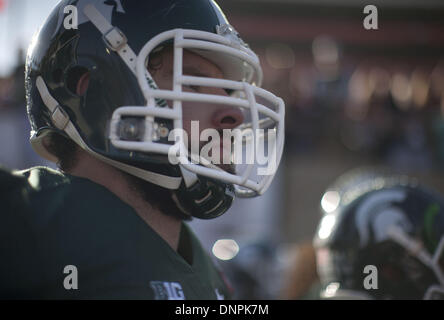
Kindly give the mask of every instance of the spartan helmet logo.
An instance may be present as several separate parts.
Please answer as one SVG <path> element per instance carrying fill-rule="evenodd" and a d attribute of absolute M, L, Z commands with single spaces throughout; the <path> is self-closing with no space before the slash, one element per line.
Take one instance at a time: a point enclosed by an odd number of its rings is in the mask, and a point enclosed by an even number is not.
<path fill-rule="evenodd" d="M 399 190 L 391 190 L 389 191 L 377 192 L 371 195 L 366 199 L 362 203 L 357 210 L 355 220 L 356 225 L 360 238 L 360 246 L 364 247 L 370 242 L 370 230 L 373 230 L 375 241 L 380 242 L 389 238 L 389 228 L 395 226 L 407 231 L 411 230 L 412 226 L 403 212 L 398 208 L 392 206 L 392 202 L 399 202 L 404 200 L 407 195 L 405 191 Z"/>

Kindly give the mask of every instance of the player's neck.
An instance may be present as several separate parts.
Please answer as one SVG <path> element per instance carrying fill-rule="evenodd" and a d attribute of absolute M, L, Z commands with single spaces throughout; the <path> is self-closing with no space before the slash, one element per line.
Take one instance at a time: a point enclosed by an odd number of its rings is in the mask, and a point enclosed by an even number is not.
<path fill-rule="evenodd" d="M 133 208 L 143 221 L 146 223 L 156 232 L 177 252 L 182 222 L 176 218 L 164 214 L 152 206 L 138 193 L 134 192 L 124 174 L 119 170 L 94 158 L 82 151 L 78 158 L 76 166 L 70 170 L 69 174 L 88 179 L 103 186 L 120 198 L 124 202 Z"/>

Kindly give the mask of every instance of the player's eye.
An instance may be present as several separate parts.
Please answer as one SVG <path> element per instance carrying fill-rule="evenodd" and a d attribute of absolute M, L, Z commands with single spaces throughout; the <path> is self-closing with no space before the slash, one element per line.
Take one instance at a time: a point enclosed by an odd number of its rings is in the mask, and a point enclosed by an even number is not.
<path fill-rule="evenodd" d="M 187 85 L 185 87 L 189 88 L 194 91 L 197 92 L 199 91 L 199 86 Z"/>
<path fill-rule="evenodd" d="M 235 91 L 232 89 L 224 89 L 226 93 L 230 96 L 231 96 L 231 94 Z"/>

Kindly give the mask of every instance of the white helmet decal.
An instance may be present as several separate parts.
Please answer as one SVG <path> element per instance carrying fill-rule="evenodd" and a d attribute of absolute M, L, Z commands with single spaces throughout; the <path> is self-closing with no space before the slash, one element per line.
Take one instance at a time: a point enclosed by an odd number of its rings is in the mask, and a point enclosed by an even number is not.
<path fill-rule="evenodd" d="M 407 196 L 406 192 L 402 190 L 389 190 L 391 191 L 377 192 L 369 196 L 363 202 L 357 209 L 355 220 L 356 225 L 360 238 L 360 246 L 364 247 L 368 244 L 370 235 L 369 234 L 370 227 L 374 230 L 377 241 L 381 241 L 387 238 L 386 229 L 394 224 L 403 228 L 409 228 L 412 226 L 400 210 L 385 204 L 394 201 L 403 201 Z"/>

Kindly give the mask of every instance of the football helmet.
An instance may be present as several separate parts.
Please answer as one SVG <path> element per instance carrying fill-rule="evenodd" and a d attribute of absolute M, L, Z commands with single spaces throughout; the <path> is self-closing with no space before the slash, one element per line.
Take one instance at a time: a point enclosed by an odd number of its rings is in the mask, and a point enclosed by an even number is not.
<path fill-rule="evenodd" d="M 314 239 L 316 251 L 318 273 L 323 289 L 321 297 L 331 299 L 444 299 L 444 201 L 442 197 L 420 185 L 413 179 L 405 176 L 380 173 L 376 171 L 358 170 L 344 176 L 324 193 L 321 203 L 323 216 Z M 371 288 L 363 282 L 370 272 L 367 266 L 374 266 L 376 281 Z"/>
<path fill-rule="evenodd" d="M 50 134 L 60 134 L 72 140 L 92 155 L 117 168 L 161 187 L 171 190 L 172 198 L 183 212 L 202 219 L 218 217 L 229 208 L 235 195 L 247 197 L 263 194 L 270 185 L 282 156 L 284 140 L 284 100 L 261 88 L 262 72 L 258 57 L 239 36 L 213 0 L 63 0 L 54 9 L 29 47 L 26 68 L 27 108 L 32 130 L 31 141 L 34 150 L 46 159 L 56 161 L 43 142 Z M 243 150 L 263 142 L 268 143 L 268 155 L 260 161 L 237 166 L 234 172 L 223 169 L 200 157 L 197 161 L 171 161 L 170 156 L 175 160 L 182 159 L 185 149 L 185 160 L 191 160 L 183 135 L 169 139 L 174 129 L 183 129 L 182 104 L 183 102 L 212 103 L 243 109 L 246 121 L 240 126 L 243 147 L 232 149 Z M 165 46 L 171 46 L 174 53 L 173 90 L 160 90 L 147 68 L 150 56 Z M 223 71 L 224 79 L 183 75 L 183 50 L 188 50 L 216 64 Z M 231 94 L 226 96 L 183 91 L 183 87 L 192 85 L 224 89 Z M 84 95 L 76 94 L 76 85 L 84 73 L 89 72 L 89 84 Z M 253 179 L 253 167 L 268 167 L 272 161 L 271 169 Z M 77 24 L 66 28 L 66 19 Z M 268 129 L 268 136 L 259 129 Z M 69 20 L 74 11 L 77 15 Z"/>

